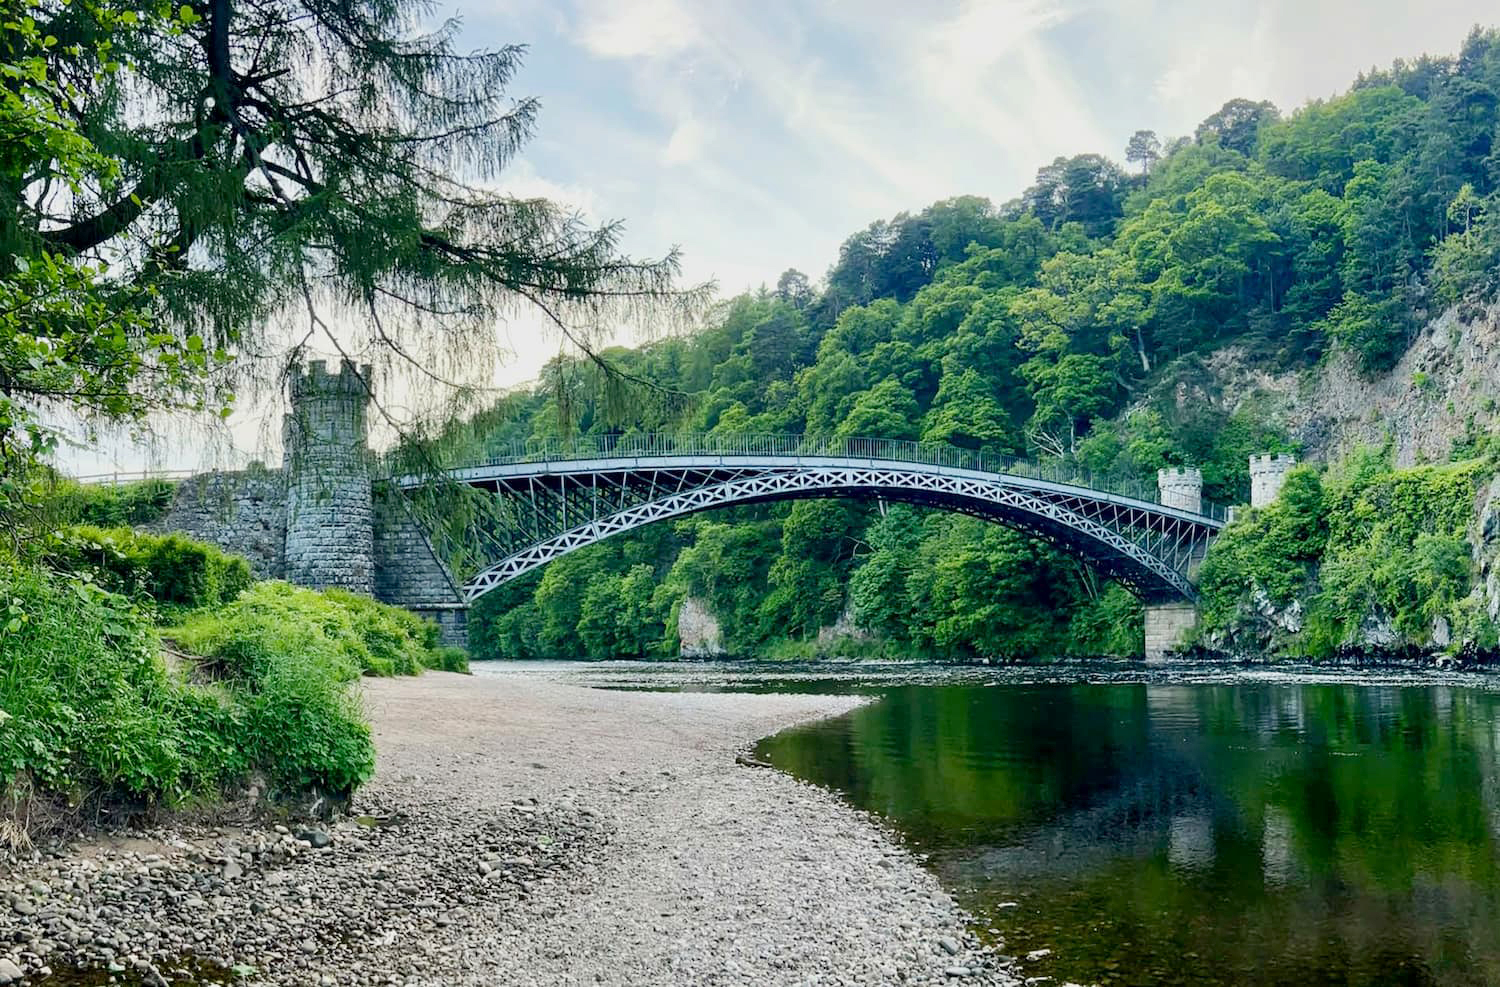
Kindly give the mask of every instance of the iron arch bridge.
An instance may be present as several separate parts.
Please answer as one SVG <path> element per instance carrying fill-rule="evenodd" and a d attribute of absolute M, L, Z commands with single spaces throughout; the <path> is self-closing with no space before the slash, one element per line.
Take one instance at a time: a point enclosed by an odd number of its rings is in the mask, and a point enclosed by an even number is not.
<path fill-rule="evenodd" d="M 456 485 L 484 505 L 459 521 L 472 575 L 460 587 L 466 602 L 572 551 L 635 528 L 708 509 L 789 499 L 836 497 L 901 502 L 961 512 L 1037 536 L 1122 583 L 1148 603 L 1197 599 L 1191 572 L 1225 522 L 1222 510 L 1205 504 L 1203 514 L 1165 506 L 1142 484 L 1109 483 L 1082 471 L 935 445 L 893 440 L 855 439 L 819 442 L 792 435 L 650 435 L 588 437 L 568 443 L 530 443 L 485 463 L 398 477 L 394 482 L 409 496 Z"/>

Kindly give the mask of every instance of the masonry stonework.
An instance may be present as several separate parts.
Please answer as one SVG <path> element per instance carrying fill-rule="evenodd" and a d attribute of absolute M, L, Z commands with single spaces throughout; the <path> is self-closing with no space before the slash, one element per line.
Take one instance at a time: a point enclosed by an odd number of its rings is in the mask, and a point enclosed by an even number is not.
<path fill-rule="evenodd" d="M 1173 467 L 1158 470 L 1158 484 L 1160 503 L 1166 506 L 1196 513 L 1202 513 L 1202 475 L 1200 469 L 1185 467 Z"/>
<path fill-rule="evenodd" d="M 167 514 L 148 529 L 181 532 L 247 558 L 258 578 L 281 578 L 309 588 L 345 588 L 413 611 L 439 624 L 444 644 L 465 647 L 467 603 L 397 490 L 376 491 L 371 472 L 372 458 L 367 448 L 368 367 L 358 370 L 346 361 L 332 374 L 324 362 L 314 362 L 290 385 L 291 410 L 284 422 L 285 459 L 282 470 L 256 466 L 243 471 L 207 473 L 180 483 Z"/>
<path fill-rule="evenodd" d="M 1294 456 L 1284 454 L 1273 456 L 1268 454 L 1249 457 L 1249 469 L 1251 481 L 1251 508 L 1262 508 L 1275 501 L 1286 480 L 1287 475 L 1297 462 Z"/>
<path fill-rule="evenodd" d="M 323 361 L 315 361 L 291 383 L 291 411 L 284 424 L 286 491 L 286 578 L 296 584 L 318 589 L 336 587 L 368 595 L 374 593 L 374 540 L 372 491 L 366 417 L 370 368 L 356 369 L 349 361 L 342 362 L 337 373 L 330 373 Z"/>
<path fill-rule="evenodd" d="M 254 466 L 243 471 L 210 473 L 191 478 L 178 484 L 170 507 L 163 518 L 145 527 L 152 532 L 180 532 L 247 559 L 258 579 L 276 579 L 285 577 L 286 507 L 285 479 L 282 470 Z"/>
<path fill-rule="evenodd" d="M 1184 644 L 1185 635 L 1197 625 L 1197 612 L 1195 604 L 1188 602 L 1147 604 L 1144 609 L 1145 625 L 1145 657 L 1148 662 L 1162 661 Z"/>
<path fill-rule="evenodd" d="M 463 646 L 466 642 L 468 604 L 464 601 L 459 587 L 440 560 L 424 532 L 411 516 L 399 491 L 387 489 L 377 492 L 374 517 L 374 595 L 382 602 L 404 607 L 436 622 L 441 628 L 445 645 Z"/>

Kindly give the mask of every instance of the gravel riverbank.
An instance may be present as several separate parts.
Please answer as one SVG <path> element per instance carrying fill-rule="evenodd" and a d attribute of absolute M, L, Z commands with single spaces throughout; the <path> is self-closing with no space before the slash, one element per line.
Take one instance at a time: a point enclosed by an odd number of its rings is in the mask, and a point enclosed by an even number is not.
<path fill-rule="evenodd" d="M 356 798 L 353 818 L 325 828 L 185 827 L 113 836 L 13 868 L 0 882 L 0 983 L 111 983 L 74 967 L 104 968 L 117 983 L 497 985 L 610 984 L 1019 984 L 1019 972 L 965 934 L 962 912 L 927 872 L 862 812 L 778 772 L 736 763 L 747 743 L 799 721 L 844 712 L 860 701 L 852 697 L 600 691 L 521 674 L 483 678 L 431 673 L 420 678 L 369 681 L 365 690 L 379 751 L 378 775 Z"/>

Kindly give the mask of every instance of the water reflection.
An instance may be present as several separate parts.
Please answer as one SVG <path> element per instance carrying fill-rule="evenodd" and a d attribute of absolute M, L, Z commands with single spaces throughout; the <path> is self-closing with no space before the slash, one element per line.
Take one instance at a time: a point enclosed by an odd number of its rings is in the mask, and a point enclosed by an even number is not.
<path fill-rule="evenodd" d="M 762 755 L 800 776 L 843 790 L 857 803 L 887 815 L 930 852 L 941 877 L 1017 952 L 1053 948 L 1034 973 L 1083 982 L 1146 984 L 1500 984 L 1500 763 L 1500 695 L 1456 687 L 1243 684 L 1218 686 L 1109 685 L 895 687 L 885 701 L 837 720 L 786 732 L 763 743 Z"/>

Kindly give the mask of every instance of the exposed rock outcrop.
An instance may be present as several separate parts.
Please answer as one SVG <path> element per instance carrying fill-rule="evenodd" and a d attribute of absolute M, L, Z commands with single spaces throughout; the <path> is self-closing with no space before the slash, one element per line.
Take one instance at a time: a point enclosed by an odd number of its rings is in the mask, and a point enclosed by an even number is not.
<path fill-rule="evenodd" d="M 847 605 L 833 624 L 820 628 L 816 640 L 819 653 L 827 653 L 836 650 L 842 644 L 866 644 L 874 640 L 874 635 L 857 625 Z"/>
<path fill-rule="evenodd" d="M 1454 447 L 1470 435 L 1500 428 L 1500 306 L 1453 308 L 1426 325 L 1395 367 L 1386 373 L 1366 376 L 1351 353 L 1335 348 L 1317 367 L 1302 371 L 1272 371 L 1257 362 L 1242 344 L 1230 345 L 1206 356 L 1184 359 L 1171 385 L 1176 404 L 1207 403 L 1230 412 L 1253 407 L 1257 416 L 1281 426 L 1302 449 L 1302 459 L 1334 460 L 1360 446 L 1382 447 L 1389 440 L 1397 467 L 1447 460 Z"/>
<path fill-rule="evenodd" d="M 721 657 L 725 655 L 721 624 L 704 601 L 692 596 L 686 596 L 678 609 L 677 620 L 680 654 L 683 658 L 706 658 Z"/>
<path fill-rule="evenodd" d="M 1477 570 L 1476 589 L 1477 602 L 1492 621 L 1500 622 L 1500 475 L 1496 475 L 1479 494 L 1474 528 L 1470 538 Z"/>

